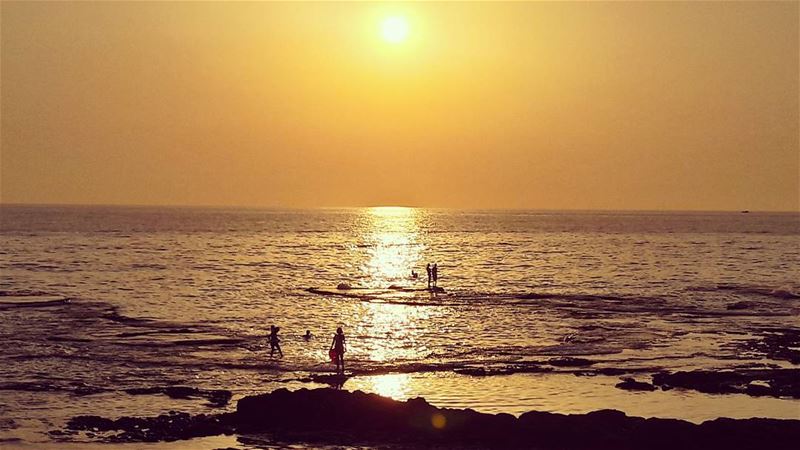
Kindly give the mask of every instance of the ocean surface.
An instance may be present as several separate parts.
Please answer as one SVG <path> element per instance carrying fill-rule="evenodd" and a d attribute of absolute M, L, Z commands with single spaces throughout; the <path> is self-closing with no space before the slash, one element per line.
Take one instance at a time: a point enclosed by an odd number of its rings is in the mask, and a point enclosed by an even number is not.
<path fill-rule="evenodd" d="M 795 366 L 747 344 L 778 328 L 800 328 L 800 214 L 784 213 L 473 211 L 400 208 L 325 209 L 305 210 L 124 207 L 1 206 L 0 215 L 0 439 L 25 446 L 53 442 L 50 432 L 74 414 L 150 415 L 172 410 L 211 412 L 202 402 L 124 393 L 126 389 L 177 385 L 230 390 L 237 396 L 283 388 L 315 387 L 304 376 L 332 371 L 327 352 L 333 332 L 341 325 L 348 339 L 347 368 L 362 374 L 346 382 L 343 389 L 361 389 L 401 398 L 424 396 L 435 405 L 517 413 L 533 409 L 571 413 L 611 407 L 636 415 L 685 418 L 696 422 L 715 417 L 800 417 L 798 400 L 679 392 L 633 393 L 614 388 L 617 377 L 578 377 L 571 373 L 523 373 L 475 378 L 456 372 L 475 367 L 502 367 L 568 357 L 590 359 L 594 368 L 676 370 Z M 279 326 L 284 358 L 271 358 L 266 338 L 271 324 Z M 438 263 L 440 294 L 426 291 L 425 263 Z M 307 329 L 315 335 L 309 342 L 301 337 Z"/>

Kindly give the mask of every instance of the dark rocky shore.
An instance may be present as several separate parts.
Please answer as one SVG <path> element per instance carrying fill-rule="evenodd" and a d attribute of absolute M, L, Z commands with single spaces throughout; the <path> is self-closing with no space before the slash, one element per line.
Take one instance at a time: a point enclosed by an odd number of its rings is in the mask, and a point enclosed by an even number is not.
<path fill-rule="evenodd" d="M 682 420 L 629 417 L 619 411 L 605 410 L 579 415 L 568 415 L 531 411 L 518 418 L 508 414 L 482 414 L 469 409 L 438 409 L 420 398 L 400 402 L 374 394 L 327 389 L 289 391 L 280 389 L 271 393 L 243 398 L 238 403 L 236 412 L 220 414 L 190 416 L 182 413 L 171 413 L 152 418 L 125 417 L 115 420 L 94 416 L 78 416 L 69 421 L 68 429 L 95 432 L 117 432 L 106 437 L 113 442 L 155 442 L 231 433 L 267 435 L 275 443 L 307 443 L 345 445 L 400 445 L 406 447 L 436 446 L 441 447 L 572 449 L 600 448 L 605 449 L 671 448 L 692 449 L 731 449 L 794 448 L 800 440 L 800 420 L 756 419 L 739 420 L 720 418 L 697 425 Z"/>

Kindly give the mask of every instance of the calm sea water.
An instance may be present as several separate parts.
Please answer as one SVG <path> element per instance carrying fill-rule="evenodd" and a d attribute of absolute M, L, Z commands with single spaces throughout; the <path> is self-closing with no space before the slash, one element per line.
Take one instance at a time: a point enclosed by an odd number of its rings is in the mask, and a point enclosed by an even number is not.
<path fill-rule="evenodd" d="M 559 397 L 551 381 L 531 375 L 499 376 L 473 387 L 474 381 L 447 371 L 466 366 L 507 364 L 576 355 L 598 361 L 598 367 L 685 369 L 735 367 L 756 364 L 788 365 L 742 349 L 741 343 L 773 327 L 800 327 L 800 214 L 596 212 L 468 211 L 391 208 L 294 210 L 115 207 L 39 207 L 7 206 L 0 207 L 0 381 L 0 415 L 24 429 L 26 421 L 43 421 L 56 409 L 90 411 L 100 398 L 117 413 L 177 408 L 113 393 L 122 388 L 176 384 L 231 389 L 240 395 L 294 383 L 304 374 L 331 370 L 326 354 L 332 332 L 342 325 L 348 338 L 351 370 L 402 372 L 383 379 L 355 378 L 350 386 L 403 397 L 425 394 L 446 405 L 520 412 L 532 408 L 567 411 L 596 409 L 615 396 L 594 381 Z M 280 325 L 284 359 L 269 359 L 265 338 L 270 324 Z M 425 292 L 425 263 L 438 263 L 443 294 Z M 791 417 L 797 402 L 757 406 L 766 410 L 786 408 Z M 77 389 L 109 391 L 76 398 Z M 316 336 L 308 343 L 300 337 L 307 329 Z M 29 405 L 46 403 L 49 414 Z M 339 283 L 348 283 L 353 290 L 337 290 Z M 643 414 L 658 415 L 658 408 L 645 409 Z M 420 280 L 410 278 L 411 269 L 421 273 Z M 475 388 L 465 396 L 463 386 Z"/>

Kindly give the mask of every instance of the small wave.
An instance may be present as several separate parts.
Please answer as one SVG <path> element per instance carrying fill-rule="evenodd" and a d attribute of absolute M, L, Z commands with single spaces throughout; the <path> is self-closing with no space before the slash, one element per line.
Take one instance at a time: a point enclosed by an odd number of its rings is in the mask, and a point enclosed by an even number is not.
<path fill-rule="evenodd" d="M 271 261 L 255 261 L 251 262 L 236 263 L 233 265 L 248 267 L 266 267 L 275 266 L 277 262 Z"/>
<path fill-rule="evenodd" d="M 89 308 L 83 308 L 91 303 L 82 303 L 82 308 L 87 310 L 87 313 L 96 317 L 114 322 L 130 327 L 149 329 L 141 334 L 180 333 L 199 333 L 203 332 L 212 333 L 221 333 L 220 329 L 206 323 L 188 323 L 176 322 L 147 318 L 132 317 L 122 314 L 117 306 L 110 305 L 98 302 L 93 313 Z M 137 335 L 138 331 L 131 331 L 127 333 L 134 333 L 126 337 L 132 337 Z"/>
<path fill-rule="evenodd" d="M 429 289 L 392 285 L 385 289 L 351 288 L 344 290 L 333 288 L 308 288 L 304 290 L 315 295 L 335 296 L 358 299 L 363 301 L 427 306 L 441 304 L 468 304 L 473 306 L 506 303 L 522 306 L 526 305 L 539 306 L 546 302 L 552 306 L 585 306 L 623 312 L 632 312 L 658 309 L 667 311 L 675 308 L 666 308 L 667 299 L 659 297 L 610 295 L 605 294 L 557 293 L 534 292 L 522 293 L 497 293 L 437 292 L 435 296 L 429 296 Z"/>
<path fill-rule="evenodd" d="M 118 312 L 116 308 L 112 308 L 111 311 L 103 315 L 103 318 L 111 321 L 131 325 L 147 325 L 154 321 L 146 319 L 136 318 L 123 315 Z"/>
<path fill-rule="evenodd" d="M 757 286 L 740 285 L 732 284 L 718 284 L 710 286 L 693 286 L 686 289 L 690 291 L 708 292 L 721 291 L 728 291 L 741 294 L 746 294 L 757 295 L 781 299 L 800 299 L 800 292 L 793 288 L 785 286 L 776 288 Z"/>
<path fill-rule="evenodd" d="M 55 342 L 91 342 L 94 340 L 87 338 L 76 337 L 70 336 L 57 335 L 53 336 L 49 336 L 45 339 L 48 341 Z"/>
<path fill-rule="evenodd" d="M 350 298 L 355 298 L 367 300 L 369 299 L 376 298 L 374 295 L 353 293 L 328 289 L 312 288 L 306 288 L 305 290 L 310 293 L 320 295 L 329 295 L 345 297 Z"/>
<path fill-rule="evenodd" d="M 430 289 L 424 288 L 415 288 L 406 286 L 396 285 L 391 285 L 387 288 L 390 290 L 405 292 L 428 292 L 429 290 Z"/>
<path fill-rule="evenodd" d="M 53 295 L 46 292 L 34 290 L 22 289 L 16 290 L 0 290 L 0 297 L 19 297 L 38 296 Z"/>
<path fill-rule="evenodd" d="M 196 333 L 200 331 L 189 328 L 178 328 L 176 329 L 164 329 L 144 331 L 129 332 L 125 332 L 117 334 L 116 336 L 121 337 L 132 337 L 145 336 L 155 334 L 169 334 L 173 333 L 178 334 L 183 334 Z"/>
<path fill-rule="evenodd" d="M 69 298 L 63 296 L 34 290 L 6 290 L 0 292 L 0 309 L 22 308 L 43 307 L 59 306 L 70 302 Z"/>
<path fill-rule="evenodd" d="M 125 392 L 131 395 L 149 395 L 162 394 L 175 399 L 183 399 L 204 398 L 208 400 L 210 406 L 214 406 L 221 407 L 226 405 L 230 400 L 232 396 L 231 391 L 218 389 L 219 390 L 208 390 L 185 386 L 167 386 L 165 387 L 156 387 L 134 388 L 126 389 Z"/>
<path fill-rule="evenodd" d="M 537 299 L 559 299 L 577 301 L 593 301 L 636 302 L 641 302 L 656 303 L 663 304 L 666 300 L 662 298 L 653 297 L 631 296 L 630 297 L 613 295 L 591 294 L 554 293 L 527 293 L 515 295 L 515 298 L 524 300 Z"/>
<path fill-rule="evenodd" d="M 108 391 L 110 389 L 87 385 L 81 382 L 74 382 L 67 385 L 63 385 L 55 383 L 39 382 L 6 382 L 0 384 L 0 391 L 15 391 L 38 392 L 69 392 L 75 395 L 81 396 L 97 394 Z"/>
<path fill-rule="evenodd" d="M 23 269 L 30 271 L 39 272 L 68 273 L 75 272 L 80 270 L 80 265 L 76 264 L 61 266 L 51 264 L 31 262 L 13 262 L 8 264 L 8 267 Z"/>
<path fill-rule="evenodd" d="M 59 391 L 64 389 L 51 383 L 33 382 L 8 382 L 4 383 L 0 383 L 0 390 L 10 390 L 21 391 L 38 392 Z"/>
<path fill-rule="evenodd" d="M 167 266 L 160 264 L 135 263 L 130 266 L 133 269 L 143 269 L 166 270 Z"/>
<path fill-rule="evenodd" d="M 179 346 L 183 347 L 188 346 L 232 346 L 242 344 L 246 342 L 246 339 L 238 338 L 210 338 L 206 339 L 189 339 L 169 341 L 156 341 L 134 342 L 120 342 L 117 344 L 121 345 L 135 347 L 168 347 Z"/>

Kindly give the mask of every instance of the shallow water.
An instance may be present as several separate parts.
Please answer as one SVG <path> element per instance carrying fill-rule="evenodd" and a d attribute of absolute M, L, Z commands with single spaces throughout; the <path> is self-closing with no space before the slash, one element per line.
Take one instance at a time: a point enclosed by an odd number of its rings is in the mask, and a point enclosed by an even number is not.
<path fill-rule="evenodd" d="M 693 420 L 721 415 L 743 417 L 750 413 L 784 417 L 797 401 L 730 396 L 708 402 L 702 394 L 649 393 L 631 394 L 580 376 L 522 374 L 482 379 L 451 375 L 453 369 L 471 366 L 499 366 L 575 355 L 593 360 L 596 367 L 667 370 L 735 368 L 757 364 L 794 366 L 744 345 L 779 327 L 797 329 L 800 306 L 800 214 L 499 212 L 388 208 L 296 211 L 181 208 L 47 207 L 4 206 L 0 208 L 0 336 L 5 344 L 0 351 L 0 418 L 43 421 L 21 398 L 39 399 L 50 408 L 76 404 L 95 414 L 104 394 L 117 397 L 108 415 L 161 412 L 175 401 L 156 401 L 152 411 L 118 389 L 178 384 L 232 390 L 239 395 L 272 389 L 307 373 L 331 370 L 326 353 L 332 331 L 342 325 L 347 335 L 349 368 L 364 371 L 402 371 L 410 382 L 402 396 L 426 395 L 435 404 L 517 413 L 533 407 L 569 413 L 609 406 L 642 415 L 675 414 Z M 410 279 L 412 267 L 425 276 L 424 263 L 438 262 L 444 294 L 427 293 L 424 279 Z M 284 359 L 269 359 L 264 339 L 272 322 L 280 326 Z M 576 396 L 546 390 L 550 378 L 563 376 L 575 383 Z M 344 387 L 369 389 L 370 379 L 356 377 Z M 693 400 L 692 413 L 663 405 Z M 75 397 L 80 390 L 109 390 L 113 393 Z M 316 335 L 309 343 L 300 338 L 307 328 Z M 343 282 L 355 289 L 336 289 Z"/>

